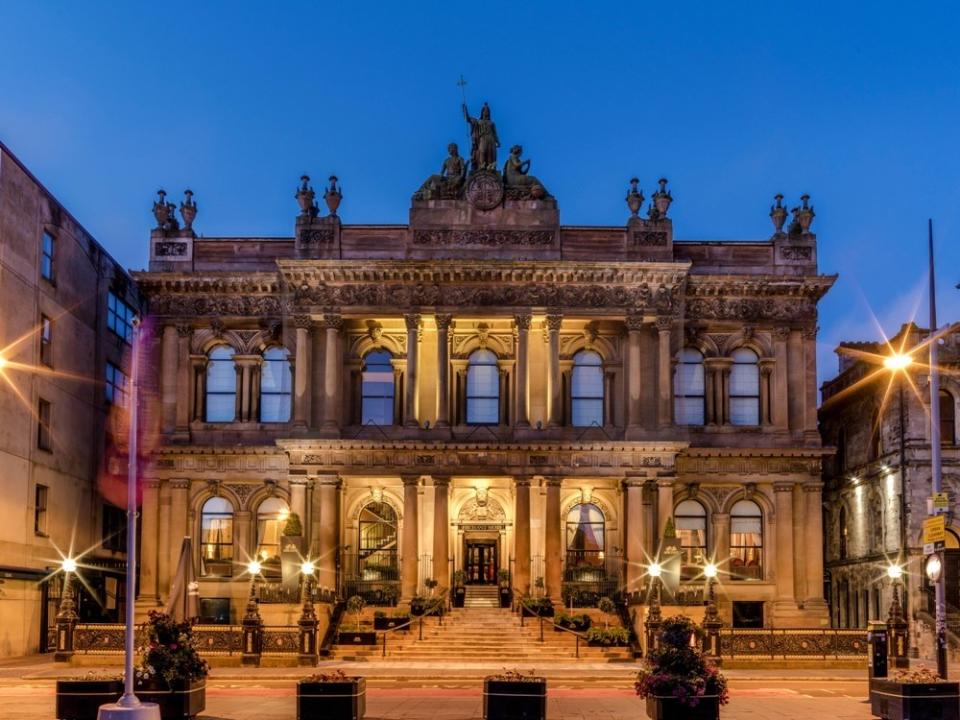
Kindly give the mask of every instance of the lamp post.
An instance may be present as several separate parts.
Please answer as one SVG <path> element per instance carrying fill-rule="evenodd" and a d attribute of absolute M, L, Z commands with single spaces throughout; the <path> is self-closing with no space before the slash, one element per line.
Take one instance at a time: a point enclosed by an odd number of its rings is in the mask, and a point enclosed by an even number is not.
<path fill-rule="evenodd" d="M 704 653 L 710 657 L 717 658 L 720 654 L 719 631 L 723 624 L 718 611 L 715 593 L 715 586 L 718 574 L 718 566 L 711 562 L 704 566 L 703 574 L 707 582 L 707 601 L 703 623 L 703 627 L 705 632 Z"/>
<path fill-rule="evenodd" d="M 316 568 L 314 562 L 305 559 L 301 564 L 300 571 L 303 578 L 303 603 L 301 616 L 298 622 L 299 630 L 299 664 L 315 666 L 317 662 L 317 655 L 316 638 L 318 621 L 312 599 L 311 585 Z"/>
<path fill-rule="evenodd" d="M 651 579 L 649 606 L 644 624 L 646 637 L 646 653 L 657 650 L 659 646 L 659 632 L 662 622 L 662 617 L 660 605 L 660 580 L 662 573 L 662 569 L 659 563 L 655 562 L 648 566 L 647 574 Z"/>
<path fill-rule="evenodd" d="M 901 603 L 899 589 L 903 576 L 903 568 L 897 564 L 890 564 L 885 572 L 891 582 L 892 592 L 892 598 L 886 622 L 888 633 L 888 655 L 893 661 L 894 667 L 905 668 L 909 666 L 909 660 L 907 656 L 907 624 Z"/>
<path fill-rule="evenodd" d="M 256 584 L 262 570 L 261 562 L 252 559 L 247 566 L 247 571 L 251 576 L 250 591 L 245 615 L 242 621 L 243 633 L 243 651 L 241 659 L 243 665 L 259 665 L 262 648 L 262 619 L 259 612 L 259 604 L 256 597 Z"/>
<path fill-rule="evenodd" d="M 55 655 L 55 661 L 67 661 L 73 656 L 73 634 L 78 617 L 72 587 L 72 575 L 76 572 L 77 566 L 75 558 L 67 557 L 62 560 L 60 570 L 64 573 L 63 588 L 56 618 L 57 637 Z"/>

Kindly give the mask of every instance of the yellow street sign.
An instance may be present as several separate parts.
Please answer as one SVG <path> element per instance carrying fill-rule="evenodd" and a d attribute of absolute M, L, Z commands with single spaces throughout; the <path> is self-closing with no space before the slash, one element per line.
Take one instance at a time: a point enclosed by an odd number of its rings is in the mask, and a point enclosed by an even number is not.
<path fill-rule="evenodd" d="M 932 497 L 932 505 L 935 510 L 944 509 L 944 510 L 949 509 L 949 495 L 945 492 L 937 492 Z"/>
<path fill-rule="evenodd" d="M 945 542 L 946 536 L 946 517 L 942 515 L 926 518 L 923 522 L 923 544 L 941 544 Z"/>

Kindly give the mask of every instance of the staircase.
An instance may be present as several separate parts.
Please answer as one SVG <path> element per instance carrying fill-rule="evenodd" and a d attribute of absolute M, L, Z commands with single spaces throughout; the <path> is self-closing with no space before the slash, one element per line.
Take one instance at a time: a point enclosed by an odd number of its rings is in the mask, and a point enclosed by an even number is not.
<path fill-rule="evenodd" d="M 555 631 L 551 622 L 544 620 L 542 643 L 540 639 L 540 626 L 538 618 L 526 618 L 522 627 L 520 617 L 509 610 L 492 607 L 453 608 L 440 625 L 437 617 L 424 618 L 422 640 L 418 639 L 419 633 L 418 622 L 413 622 L 409 632 L 390 633 L 387 639 L 386 661 L 446 663 L 453 666 L 466 662 L 499 665 L 514 665 L 576 662 L 576 639 L 571 633 Z M 587 663 L 633 662 L 629 648 L 611 648 L 589 647 L 581 639 L 579 661 Z M 340 660 L 382 660 L 382 645 L 361 647 L 336 647 L 333 657 Z"/>
<path fill-rule="evenodd" d="M 499 608 L 499 588 L 495 585 L 467 585 L 464 603 L 464 608 Z"/>

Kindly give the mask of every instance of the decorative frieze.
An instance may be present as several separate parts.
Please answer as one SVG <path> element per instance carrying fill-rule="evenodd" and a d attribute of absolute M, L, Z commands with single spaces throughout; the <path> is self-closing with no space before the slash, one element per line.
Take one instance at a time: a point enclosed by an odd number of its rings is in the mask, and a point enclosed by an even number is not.
<path fill-rule="evenodd" d="M 426 229 L 413 231 L 413 245 L 448 246 L 456 246 L 460 247 L 474 245 L 499 247 L 512 245 L 527 246 L 548 246 L 554 243 L 556 239 L 556 232 L 547 230 L 456 229 Z"/>

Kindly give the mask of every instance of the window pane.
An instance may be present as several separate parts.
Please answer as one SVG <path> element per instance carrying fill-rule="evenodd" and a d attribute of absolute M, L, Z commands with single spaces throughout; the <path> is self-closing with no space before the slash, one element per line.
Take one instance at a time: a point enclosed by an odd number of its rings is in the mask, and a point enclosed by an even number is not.
<path fill-rule="evenodd" d="M 496 355 L 489 350 L 478 350 L 470 355 L 467 376 L 466 390 L 467 400 L 467 424 L 497 424 L 499 420 L 499 372 Z"/>
<path fill-rule="evenodd" d="M 730 392 L 732 396 L 759 396 L 759 371 L 757 365 L 753 364 L 740 364 L 734 363 L 731 368 L 730 381 Z"/>
<path fill-rule="evenodd" d="M 467 419 L 468 424 L 494 424 L 498 423 L 499 417 L 499 400 L 495 398 L 490 399 L 484 398 L 468 398 Z"/>
<path fill-rule="evenodd" d="M 499 389 L 499 374 L 498 369 L 494 366 L 471 366 L 468 371 L 467 388 L 468 396 L 475 397 L 493 397 L 498 395 Z"/>
<path fill-rule="evenodd" d="M 759 425 L 759 402 L 757 398 L 736 398 L 731 396 L 730 401 L 730 415 L 731 423 L 735 425 Z"/>
<path fill-rule="evenodd" d="M 595 366 L 575 366 L 572 371 L 572 396 L 575 398 L 587 397 L 592 398 L 602 398 L 604 393 L 602 368 Z"/>
<path fill-rule="evenodd" d="M 705 421 L 705 412 L 704 399 L 701 397 L 678 397 L 675 398 L 675 407 L 676 423 L 683 425 L 703 425 Z"/>
<path fill-rule="evenodd" d="M 235 416 L 235 396 L 231 394 L 212 394 L 208 393 L 207 398 L 206 418 L 208 422 L 232 422 Z"/>
<path fill-rule="evenodd" d="M 362 416 L 361 420 L 363 424 L 374 423 L 378 425 L 393 425 L 393 397 L 387 398 L 365 397 L 363 400 Z"/>
<path fill-rule="evenodd" d="M 395 388 L 395 375 L 391 360 L 392 356 L 385 349 L 369 352 L 364 358 L 364 364 L 361 380 L 361 391 L 362 399 L 361 420 L 363 424 L 374 423 L 378 425 L 394 425 L 394 416 L 393 412 Z"/>
<path fill-rule="evenodd" d="M 572 424 L 577 427 L 600 426 L 603 424 L 603 411 L 602 400 L 596 400 L 580 399 L 574 398 L 572 404 Z"/>
<path fill-rule="evenodd" d="M 286 422 L 290 420 L 291 403 L 289 394 L 269 394 L 261 396 L 261 422 Z M 232 414 L 234 408 L 232 403 L 230 409 Z"/>

